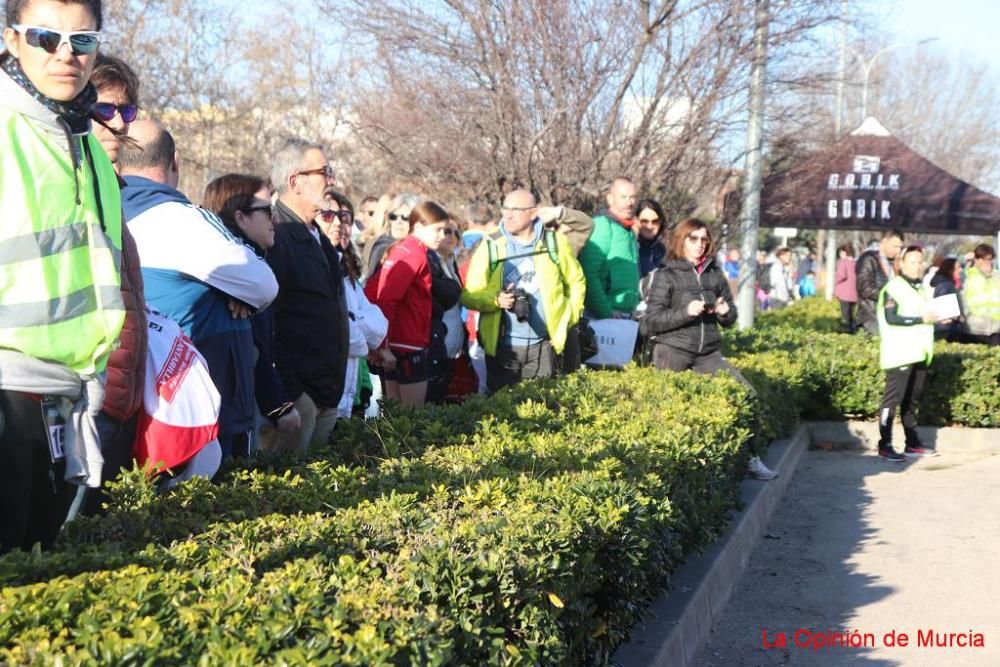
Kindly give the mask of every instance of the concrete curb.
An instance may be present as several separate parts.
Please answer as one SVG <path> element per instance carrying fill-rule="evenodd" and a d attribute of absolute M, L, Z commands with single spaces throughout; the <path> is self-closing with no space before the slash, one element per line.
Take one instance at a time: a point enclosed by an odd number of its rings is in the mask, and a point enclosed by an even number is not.
<path fill-rule="evenodd" d="M 840 448 L 876 451 L 879 438 L 878 424 L 873 420 L 844 422 L 824 421 L 809 422 L 808 426 L 811 436 L 812 442 L 820 448 L 827 446 L 836 449 Z M 942 427 L 918 426 L 917 431 L 924 443 L 935 447 L 944 454 L 950 451 L 980 451 L 1000 449 L 1000 429 L 957 427 Z M 897 421 L 893 430 L 893 440 L 897 449 L 901 449 L 905 441 L 901 425 Z"/>
<path fill-rule="evenodd" d="M 769 483 L 747 479 L 741 483 L 740 498 L 745 508 L 735 516 L 727 532 L 701 555 L 689 560 L 673 574 L 669 591 L 658 596 L 649 607 L 646 617 L 633 627 L 630 641 L 620 646 L 612 657 L 612 663 L 621 667 L 685 667 L 693 662 L 716 622 L 723 612 L 734 587 L 745 569 L 757 540 L 763 535 L 773 513 L 781 501 L 802 456 L 810 444 L 810 428 L 802 425 L 790 440 L 776 441 L 769 448 L 765 463 L 780 476 Z"/>

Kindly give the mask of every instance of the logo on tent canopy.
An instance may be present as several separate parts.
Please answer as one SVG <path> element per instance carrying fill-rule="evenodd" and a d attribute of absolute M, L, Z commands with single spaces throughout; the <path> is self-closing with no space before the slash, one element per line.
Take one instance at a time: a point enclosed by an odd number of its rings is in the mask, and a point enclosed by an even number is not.
<path fill-rule="evenodd" d="M 827 199 L 827 218 L 832 219 L 862 219 L 891 221 L 891 201 L 880 198 L 900 189 L 900 174 L 880 174 L 881 160 L 879 156 L 855 155 L 853 161 L 852 172 L 844 174 L 833 173 L 828 176 L 827 190 L 839 193 L 846 191 L 859 194 L 871 193 L 870 196 L 851 196 Z"/>

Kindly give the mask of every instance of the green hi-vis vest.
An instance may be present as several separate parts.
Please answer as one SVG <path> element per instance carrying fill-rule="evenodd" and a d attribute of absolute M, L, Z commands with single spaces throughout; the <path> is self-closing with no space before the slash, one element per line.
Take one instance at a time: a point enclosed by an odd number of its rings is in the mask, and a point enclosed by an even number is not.
<path fill-rule="evenodd" d="M 897 303 L 897 314 L 903 317 L 923 317 L 929 307 L 929 303 L 922 286 L 915 288 L 901 276 L 896 276 L 889 280 L 880 292 L 877 304 L 877 313 L 880 336 L 880 365 L 882 369 L 893 369 L 921 362 L 930 363 L 933 357 L 934 333 L 933 324 L 919 324 L 907 326 L 891 325 L 885 320 L 884 307 L 887 295 Z"/>
<path fill-rule="evenodd" d="M 12 349 L 32 357 L 60 364 L 86 376 L 103 371 L 126 318 L 120 291 L 121 228 L 122 218 L 118 179 L 106 154 L 95 137 L 74 138 L 81 153 L 80 166 L 74 170 L 72 158 L 37 122 L 8 109 L 0 108 L 0 259 L 0 348 Z"/>

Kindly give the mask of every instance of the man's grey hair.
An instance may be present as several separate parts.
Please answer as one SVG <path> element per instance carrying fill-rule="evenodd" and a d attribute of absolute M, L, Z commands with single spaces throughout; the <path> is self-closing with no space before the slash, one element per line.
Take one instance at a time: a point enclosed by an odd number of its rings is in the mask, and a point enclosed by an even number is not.
<path fill-rule="evenodd" d="M 288 190 L 290 177 L 298 172 L 301 168 L 303 156 L 308 151 L 314 149 L 319 150 L 325 153 L 325 147 L 321 144 L 298 138 L 293 138 L 285 141 L 275 154 L 272 161 L 271 180 L 277 194 L 282 195 Z"/>
<path fill-rule="evenodd" d="M 123 170 L 138 171 L 154 168 L 170 169 L 176 153 L 175 141 L 169 131 L 164 127 L 157 123 L 158 132 L 148 144 L 142 145 L 134 141 L 121 141 L 118 156 L 118 167 Z"/>

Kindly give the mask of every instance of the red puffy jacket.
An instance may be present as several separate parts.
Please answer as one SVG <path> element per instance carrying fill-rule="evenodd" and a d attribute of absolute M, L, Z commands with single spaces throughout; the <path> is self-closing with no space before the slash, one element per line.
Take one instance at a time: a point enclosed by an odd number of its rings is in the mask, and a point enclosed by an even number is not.
<path fill-rule="evenodd" d="M 430 346 L 432 306 L 430 269 L 427 260 L 427 249 L 417 238 L 411 235 L 390 248 L 382 265 L 367 281 L 364 291 L 369 300 L 380 308 L 388 321 L 388 334 L 385 340 L 390 347 L 399 346 L 424 349 Z"/>
<path fill-rule="evenodd" d="M 119 339 L 119 346 L 110 356 L 108 361 L 103 412 L 110 417 L 123 423 L 136 414 L 142 404 L 148 336 L 143 284 L 136 244 L 126 225 L 122 224 L 122 236 L 121 294 L 126 310 L 125 320 Z"/>

